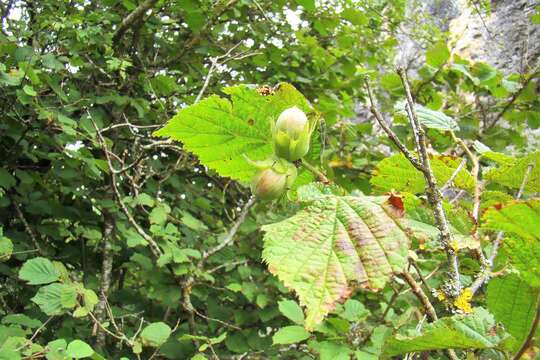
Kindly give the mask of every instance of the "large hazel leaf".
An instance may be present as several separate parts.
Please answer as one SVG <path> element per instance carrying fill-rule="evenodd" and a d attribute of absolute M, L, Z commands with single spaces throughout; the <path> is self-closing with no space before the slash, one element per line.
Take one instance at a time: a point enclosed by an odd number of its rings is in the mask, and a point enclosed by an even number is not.
<path fill-rule="evenodd" d="M 496 325 L 494 318 L 489 312 L 482 308 L 475 308 L 473 313 L 469 315 L 457 315 L 450 317 L 440 319 L 430 324 L 425 325 L 422 332 L 413 332 L 407 335 L 402 335 L 398 334 L 388 340 L 383 348 L 383 359 L 398 355 L 419 351 L 423 351 L 443 349 L 480 349 L 497 348 L 503 346 L 503 341 L 508 337 Z"/>
<path fill-rule="evenodd" d="M 314 191 L 307 191 L 300 187 L 298 196 L 302 201 L 302 194 L 307 194 L 308 205 L 292 217 L 283 221 L 262 227 L 265 232 L 263 257 L 272 272 L 288 287 L 293 289 L 298 295 L 301 304 L 308 309 L 304 327 L 311 329 L 324 318 L 327 313 L 335 308 L 336 304 L 347 299 L 356 287 L 376 291 L 382 288 L 393 273 L 402 271 L 407 264 L 409 241 L 407 234 L 397 219 L 404 212 L 387 203 L 389 197 L 341 196 Z"/>
<path fill-rule="evenodd" d="M 384 159 L 378 163 L 374 175 L 370 180 L 373 186 L 383 191 L 403 191 L 413 193 L 421 193 L 425 191 L 425 180 L 423 175 L 416 169 L 410 163 L 402 154 L 397 154 Z M 462 159 L 448 156 L 433 156 L 430 161 L 434 174 L 440 186 L 446 183 L 452 176 L 460 164 Z M 474 180 L 470 173 L 464 167 L 457 175 L 453 182 L 456 187 L 465 190 L 472 190 L 474 187 Z"/>
<path fill-rule="evenodd" d="M 525 281 L 515 274 L 510 274 L 500 278 L 492 279 L 489 283 L 487 289 L 487 304 L 488 308 L 494 315 L 496 319 L 504 324 L 506 330 L 517 339 L 519 345 L 522 343 L 527 335 L 534 319 L 539 298 L 538 291 L 529 286 Z"/>
<path fill-rule="evenodd" d="M 508 157 L 498 153 L 489 152 L 483 155 L 484 157 L 497 162 L 499 166 L 486 172 L 486 178 L 490 181 L 512 188 L 517 189 L 521 186 L 529 165 L 532 165 L 533 167 L 529 174 L 525 189 L 527 191 L 536 192 L 540 192 L 540 152 L 531 153 L 524 157 L 516 158 Z"/>
<path fill-rule="evenodd" d="M 540 286 L 540 199 L 531 199 L 527 201 L 514 201 L 502 207 L 494 207 L 487 210 L 483 217 L 482 229 L 505 231 L 506 235 L 503 244 L 503 248 L 510 259 L 513 266 L 520 271 L 520 276 L 532 286 Z"/>
<path fill-rule="evenodd" d="M 257 169 L 247 161 L 245 156 L 252 160 L 262 160 L 272 155 L 272 148 L 271 121 L 275 121 L 281 112 L 289 107 L 296 106 L 306 112 L 310 112 L 310 107 L 305 97 L 290 84 L 281 83 L 274 94 L 263 96 L 254 89 L 244 85 L 225 88 L 223 92 L 229 96 L 231 100 L 214 95 L 183 109 L 167 123 L 165 127 L 156 132 L 157 136 L 168 137 L 180 141 L 184 144 L 185 149 L 197 155 L 202 164 L 217 171 L 220 175 L 244 182 L 248 182 L 255 173 Z"/>

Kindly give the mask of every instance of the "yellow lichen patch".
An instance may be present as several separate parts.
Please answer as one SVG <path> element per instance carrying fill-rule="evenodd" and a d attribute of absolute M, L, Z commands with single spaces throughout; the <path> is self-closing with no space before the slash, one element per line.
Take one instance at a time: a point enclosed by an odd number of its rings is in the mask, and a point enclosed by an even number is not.
<path fill-rule="evenodd" d="M 462 291 L 460 295 L 455 299 L 454 304 L 455 307 L 464 313 L 470 313 L 472 312 L 472 308 L 470 302 L 473 296 L 472 292 L 470 288 L 467 288 Z"/>
<path fill-rule="evenodd" d="M 446 300 L 446 296 L 444 292 L 440 290 L 437 290 L 436 292 L 436 296 L 438 300 L 442 302 L 442 301 Z"/>
<path fill-rule="evenodd" d="M 459 244 L 457 240 L 453 240 L 450 245 L 452 249 L 456 252 L 460 249 L 460 248 Z"/>

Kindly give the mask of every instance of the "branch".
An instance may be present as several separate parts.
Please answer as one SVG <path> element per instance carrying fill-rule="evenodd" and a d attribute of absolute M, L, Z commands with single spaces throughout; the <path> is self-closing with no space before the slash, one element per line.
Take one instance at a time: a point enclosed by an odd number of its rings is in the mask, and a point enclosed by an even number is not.
<path fill-rule="evenodd" d="M 461 162 L 458 166 L 454 172 L 445 184 L 441 187 L 440 191 L 442 192 L 451 186 L 451 185 L 457 176 L 461 171 L 466 164 L 467 163 L 467 159 L 465 158 L 463 158 Z"/>
<path fill-rule="evenodd" d="M 113 263 L 112 239 L 111 239 L 114 228 L 114 221 L 108 213 L 104 213 L 103 240 L 102 269 L 101 271 L 100 298 L 96 308 L 95 314 L 99 322 L 105 322 L 107 309 L 107 295 L 108 295 L 111 282 L 111 278 Z M 105 332 L 101 331 L 97 332 L 96 346 L 102 349 L 105 344 Z"/>
<path fill-rule="evenodd" d="M 405 90 L 407 103 L 406 109 L 410 124 L 413 129 L 416 143 L 420 158 L 421 166 L 423 169 L 423 174 L 427 184 L 426 193 L 435 218 L 436 224 L 439 230 L 441 244 L 445 250 L 450 264 L 450 270 L 449 274 L 451 279 L 451 291 L 450 296 L 454 297 L 459 295 L 462 287 L 460 278 L 458 258 L 456 252 L 452 247 L 452 242 L 453 238 L 449 228 L 447 217 L 442 202 L 442 195 L 437 186 L 437 182 L 431 167 L 427 150 L 424 132 L 417 117 L 414 102 L 412 97 L 409 83 L 406 72 L 402 69 L 398 69 L 398 74 L 400 77 Z"/>
<path fill-rule="evenodd" d="M 415 280 L 409 272 L 405 271 L 399 275 L 401 275 L 410 287 L 412 291 L 416 296 L 423 306 L 426 314 L 431 323 L 438 320 L 438 317 L 436 313 L 434 308 L 429 299 L 420 286 Z M 450 359 L 455 360 L 459 360 L 459 359 L 453 349 L 447 349 L 446 352 Z"/>
<path fill-rule="evenodd" d="M 431 322 L 438 320 L 438 317 L 432 304 L 427 296 L 416 281 L 409 272 L 406 271 L 400 274 L 410 287 L 412 291 L 424 307 L 426 314 Z"/>
<path fill-rule="evenodd" d="M 17 203 L 16 199 L 12 198 L 11 199 L 13 204 L 15 208 L 17 215 L 22 223 L 23 223 L 25 229 L 30 238 L 31 238 L 32 242 L 39 253 L 43 255 L 42 249 L 40 247 L 39 242 L 35 233 L 29 224 L 19 206 Z"/>
<path fill-rule="evenodd" d="M 143 228 L 137 223 L 132 215 L 124 203 L 117 185 L 117 179 L 116 174 L 109 151 L 108 147 L 92 116 L 87 109 L 87 113 L 96 131 L 98 141 L 103 150 L 105 154 L 108 166 L 111 173 L 112 187 L 113 191 L 121 209 L 127 218 L 129 223 L 136 229 L 137 233 L 143 237 L 148 243 L 151 251 L 156 258 L 160 257 L 162 253 L 161 250 L 153 238 L 145 232 Z"/>
<path fill-rule="evenodd" d="M 145 0 L 126 17 L 125 17 L 116 30 L 113 35 L 113 42 L 116 43 L 130 27 L 146 13 L 146 11 L 150 9 L 158 0 Z"/>
<path fill-rule="evenodd" d="M 425 170 L 418 160 L 405 146 L 399 139 L 395 133 L 389 128 L 381 114 L 377 108 L 375 102 L 373 94 L 371 88 L 367 79 L 366 78 L 365 83 L 366 89 L 368 93 L 370 104 L 369 103 L 370 110 L 375 117 L 378 123 L 388 136 L 414 167 L 418 169 L 419 171 L 424 172 Z"/>

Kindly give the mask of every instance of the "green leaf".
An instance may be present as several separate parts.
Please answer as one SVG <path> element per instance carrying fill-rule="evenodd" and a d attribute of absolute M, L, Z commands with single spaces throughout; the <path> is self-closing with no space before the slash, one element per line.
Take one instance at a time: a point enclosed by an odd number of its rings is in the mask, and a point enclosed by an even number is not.
<path fill-rule="evenodd" d="M 454 119 L 439 111 L 432 110 L 416 103 L 415 108 L 416 114 L 421 125 L 422 125 L 428 128 L 435 129 L 443 131 L 458 131 L 459 127 L 457 123 Z M 406 109 L 406 101 L 401 101 L 395 104 L 395 109 L 396 113 L 403 116 L 407 116 Z"/>
<path fill-rule="evenodd" d="M 77 359 L 89 357 L 93 355 L 94 351 L 88 344 L 83 341 L 79 340 L 73 340 L 68 344 L 67 349 L 67 354 L 73 358 Z"/>
<path fill-rule="evenodd" d="M 47 351 L 46 356 L 47 360 L 67 360 L 66 352 L 67 344 L 66 340 L 62 339 L 58 339 L 53 341 L 52 341 L 47 344 Z"/>
<path fill-rule="evenodd" d="M 345 345 L 330 341 L 324 341 L 320 342 L 313 342 L 308 345 L 320 354 L 320 360 L 349 360 L 352 350 Z M 357 358 L 363 360 L 365 358 Z"/>
<path fill-rule="evenodd" d="M 504 277 L 492 279 L 489 283 L 487 289 L 487 304 L 488 308 L 498 321 L 502 322 L 508 332 L 516 338 L 519 344 L 523 342 L 529 331 L 534 319 L 539 300 L 538 291 L 529 286 L 525 281 L 515 274 L 510 274 Z"/>
<path fill-rule="evenodd" d="M 169 337 L 171 333 L 171 328 L 166 324 L 162 322 L 151 323 L 151 324 L 144 328 L 140 335 L 140 336 L 144 345 L 154 347 L 158 347 L 165 343 Z"/>
<path fill-rule="evenodd" d="M 16 180 L 6 169 L 0 168 L 0 187 L 1 187 L 7 190 L 12 187 L 16 185 Z"/>
<path fill-rule="evenodd" d="M 280 329 L 272 336 L 273 344 L 291 344 L 300 342 L 305 340 L 309 338 L 311 334 L 307 331 L 301 326 L 294 325 L 292 326 L 288 326 Z"/>
<path fill-rule="evenodd" d="M 254 89 L 244 86 L 227 87 L 223 91 L 232 98 L 230 100 L 213 95 L 201 101 L 182 110 L 168 122 L 166 126 L 154 134 L 158 136 L 170 137 L 183 142 L 185 149 L 197 155 L 202 164 L 217 171 L 220 175 L 248 183 L 257 169 L 246 160 L 245 156 L 252 160 L 264 160 L 272 154 L 271 135 L 270 125 L 279 115 L 283 110 L 296 105 L 307 113 L 310 109 L 307 100 L 291 85 L 283 83 L 273 95 L 262 96 Z"/>
<path fill-rule="evenodd" d="M 436 68 L 438 68 L 445 64 L 448 60 L 450 56 L 450 53 L 446 44 L 446 43 L 441 41 L 432 45 L 431 47 L 427 49 L 426 54 L 426 63 Z"/>
<path fill-rule="evenodd" d="M 397 154 L 386 158 L 379 162 L 375 171 L 375 176 L 372 177 L 370 181 L 372 185 L 384 192 L 393 191 L 397 191 L 415 193 L 423 193 L 425 190 L 425 180 L 423 175 L 401 154 Z M 460 164 L 461 159 L 448 156 L 434 156 L 430 160 L 434 174 L 440 186 L 444 185 L 450 178 Z M 472 190 L 474 187 L 474 179 L 464 167 L 458 174 L 453 182 L 456 187 L 465 190 Z"/>
<path fill-rule="evenodd" d="M 8 238 L 4 236 L 2 236 L 1 227 L 0 230 L 0 262 L 7 261 L 11 257 L 13 250 L 13 245 L 12 241 Z"/>
<path fill-rule="evenodd" d="M 301 308 L 296 301 L 290 300 L 283 300 L 278 303 L 280 312 L 286 317 L 295 323 L 299 325 L 304 325 L 304 314 Z"/>
<path fill-rule="evenodd" d="M 485 178 L 490 181 L 515 189 L 519 189 L 523 181 L 526 172 L 529 165 L 534 165 L 529 175 L 525 190 L 532 192 L 540 192 L 540 152 L 535 152 L 523 157 L 516 159 L 499 154 L 498 158 L 500 166 L 494 169 L 487 171 Z M 490 153 L 493 156 L 498 153 Z"/>
<path fill-rule="evenodd" d="M 38 319 L 33 319 L 24 314 L 9 314 L 5 316 L 1 319 L 2 324 L 15 324 L 24 326 L 30 328 L 36 328 L 42 325 L 41 321 L 37 320 Z"/>
<path fill-rule="evenodd" d="M 344 305 L 343 312 L 338 315 L 351 322 L 356 322 L 361 320 L 368 316 L 370 312 L 365 307 L 360 301 L 353 299 L 349 299 Z"/>
<path fill-rule="evenodd" d="M 503 248 L 505 252 L 508 256 L 513 266 L 520 271 L 521 277 L 532 286 L 540 286 L 540 199 L 532 199 L 527 201 L 514 201 L 498 209 L 494 207 L 487 210 L 483 217 L 482 229 L 505 231 L 506 232 Z"/>
<path fill-rule="evenodd" d="M 65 285 L 58 283 L 54 283 L 40 288 L 36 294 L 31 300 L 33 302 L 37 304 L 44 313 L 50 316 L 55 315 L 61 314 L 63 309 L 62 304 L 62 293 L 65 287 Z"/>
<path fill-rule="evenodd" d="M 28 282 L 29 285 L 34 285 L 47 284 L 55 281 L 59 279 L 59 273 L 51 261 L 45 258 L 41 257 L 37 257 L 29 260 L 24 263 L 19 272 L 19 278 Z"/>
<path fill-rule="evenodd" d="M 23 88 L 24 93 L 25 93 L 30 96 L 34 97 L 37 96 L 37 93 L 31 85 L 25 85 Z"/>
<path fill-rule="evenodd" d="M 376 291 L 382 288 L 394 271 L 399 272 L 407 265 L 409 241 L 406 233 L 393 217 L 399 217 L 399 212 L 386 202 L 389 197 L 346 196 L 322 195 L 292 217 L 277 223 L 264 226 L 264 243 L 263 258 L 271 271 L 288 287 L 296 291 L 301 305 L 307 307 L 306 328 L 311 329 L 322 320 L 327 313 L 335 308 L 336 304 L 348 298 L 354 289 L 361 288 Z"/>
<path fill-rule="evenodd" d="M 475 308 L 473 313 L 469 315 L 457 315 L 450 317 L 440 319 L 432 323 L 425 325 L 421 333 L 414 332 L 408 336 L 398 334 L 394 337 L 389 339 L 383 347 L 383 358 L 387 358 L 412 352 L 445 349 L 481 349 L 496 348 L 506 337 L 497 326 L 493 317 L 487 310 L 480 308 Z"/>

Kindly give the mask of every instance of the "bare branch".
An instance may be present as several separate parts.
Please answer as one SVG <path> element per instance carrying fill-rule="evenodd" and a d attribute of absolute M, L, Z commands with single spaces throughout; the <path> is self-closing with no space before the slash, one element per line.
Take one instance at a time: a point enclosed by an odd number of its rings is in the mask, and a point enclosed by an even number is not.
<path fill-rule="evenodd" d="M 441 187 L 440 191 L 442 192 L 451 186 L 453 182 L 466 164 L 467 163 L 467 159 L 465 158 L 463 158 L 461 162 L 458 166 L 454 172 L 445 184 Z"/>
<path fill-rule="evenodd" d="M 161 250 L 153 238 L 145 232 L 143 228 L 138 224 L 124 203 L 119 191 L 117 183 L 117 179 L 116 175 L 108 147 L 93 118 L 89 111 L 87 109 L 87 113 L 96 131 L 98 141 L 100 145 L 104 151 L 109 169 L 110 169 L 111 173 L 112 188 L 118 203 L 119 203 L 121 209 L 127 218 L 129 223 L 136 229 L 137 233 L 143 237 L 148 243 L 151 251 L 156 258 L 159 258 L 163 252 Z"/>
<path fill-rule="evenodd" d="M 130 27 L 144 15 L 158 0 L 145 0 L 127 16 L 125 17 L 116 30 L 113 35 L 113 42 L 116 43 Z"/>
<path fill-rule="evenodd" d="M 375 100 L 368 80 L 366 80 L 365 85 L 367 90 L 370 103 L 370 110 L 375 117 L 378 123 L 392 141 L 397 147 L 411 163 L 417 169 L 423 173 L 425 170 L 418 160 L 405 146 L 399 139 L 396 134 L 392 131 L 385 121 L 375 104 Z"/>
<path fill-rule="evenodd" d="M 454 297 L 459 295 L 462 287 L 460 278 L 458 258 L 456 252 L 452 247 L 453 237 L 450 231 L 446 214 L 442 202 L 442 194 L 437 186 L 437 182 L 430 164 L 425 138 L 425 134 L 416 115 L 415 105 L 411 94 L 410 85 L 405 71 L 398 68 L 398 74 L 400 77 L 405 90 L 407 103 L 406 107 L 408 118 L 415 135 L 415 139 L 420 158 L 421 166 L 424 169 L 423 174 L 426 181 L 426 193 L 435 218 L 436 224 L 439 230 L 441 244 L 445 250 L 450 264 L 450 296 Z"/>
<path fill-rule="evenodd" d="M 100 284 L 100 298 L 95 311 L 96 318 L 102 323 L 106 320 L 107 298 L 111 282 L 111 278 L 113 262 L 112 239 L 114 227 L 114 222 L 109 213 L 104 213 L 104 220 L 102 240 L 102 266 Z M 105 332 L 100 331 L 97 333 L 96 346 L 101 349 L 105 344 Z"/>

